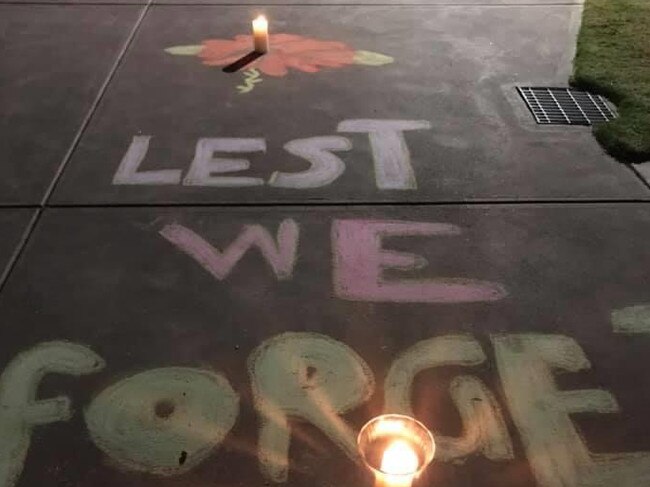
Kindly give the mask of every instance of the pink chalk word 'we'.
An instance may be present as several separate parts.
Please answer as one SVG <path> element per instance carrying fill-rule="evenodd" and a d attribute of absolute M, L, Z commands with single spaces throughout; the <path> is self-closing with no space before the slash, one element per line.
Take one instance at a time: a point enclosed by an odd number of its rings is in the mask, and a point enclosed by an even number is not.
<path fill-rule="evenodd" d="M 404 271 L 421 269 L 429 263 L 421 256 L 409 253 L 387 250 L 382 247 L 382 239 L 386 237 L 427 236 L 453 237 L 461 234 L 461 229 L 453 224 L 378 220 L 347 219 L 334 220 L 331 233 L 333 253 L 333 285 L 336 296 L 342 299 L 357 301 L 407 303 L 458 303 L 494 301 L 504 298 L 508 292 L 498 283 L 465 278 L 387 279 L 383 276 L 384 270 L 393 269 Z M 262 225 L 246 225 L 237 238 L 222 252 L 193 231 L 177 223 L 167 225 L 159 232 L 162 236 L 184 253 L 191 257 L 218 280 L 224 280 L 250 248 L 256 247 L 269 264 L 278 280 L 290 280 L 295 265 L 300 227 L 293 219 L 285 219 L 280 224 L 275 239 Z"/>

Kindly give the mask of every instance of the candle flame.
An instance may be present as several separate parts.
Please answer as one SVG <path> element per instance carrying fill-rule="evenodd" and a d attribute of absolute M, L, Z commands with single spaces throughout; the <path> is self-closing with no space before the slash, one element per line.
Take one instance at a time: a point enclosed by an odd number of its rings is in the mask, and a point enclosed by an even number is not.
<path fill-rule="evenodd" d="M 253 47 L 255 52 L 262 54 L 268 52 L 269 48 L 268 23 L 266 16 L 260 15 L 252 21 L 253 33 Z"/>
<path fill-rule="evenodd" d="M 253 20 L 253 26 L 254 30 L 258 31 L 261 30 L 265 30 L 268 26 L 268 22 L 265 16 L 263 15 L 259 15 L 258 17 Z"/>
<path fill-rule="evenodd" d="M 380 469 L 383 473 L 391 475 L 414 475 L 417 471 L 419 467 L 419 460 L 414 450 L 406 441 L 400 440 L 396 440 L 386 449 L 383 455 Z"/>

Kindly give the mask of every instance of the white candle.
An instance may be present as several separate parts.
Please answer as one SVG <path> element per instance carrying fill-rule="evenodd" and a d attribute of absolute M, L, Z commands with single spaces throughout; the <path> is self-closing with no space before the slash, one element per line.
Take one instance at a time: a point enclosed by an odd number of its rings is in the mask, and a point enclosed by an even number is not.
<path fill-rule="evenodd" d="M 269 48 L 268 23 L 267 19 L 262 14 L 252 21 L 254 44 L 254 51 L 258 53 L 264 53 L 268 52 Z"/>

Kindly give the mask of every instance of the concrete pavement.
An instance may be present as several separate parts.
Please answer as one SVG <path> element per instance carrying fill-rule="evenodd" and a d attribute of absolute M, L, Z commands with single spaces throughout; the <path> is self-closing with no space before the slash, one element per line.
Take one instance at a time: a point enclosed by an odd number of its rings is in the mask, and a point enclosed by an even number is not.
<path fill-rule="evenodd" d="M 355 435 L 365 422 L 383 411 L 413 414 L 433 431 L 439 448 L 433 463 L 415 486 L 641 486 L 650 478 L 650 381 L 644 362 L 650 346 L 647 239 L 650 234 L 650 190 L 634 172 L 605 155 L 586 127 L 537 127 L 514 89 L 516 85 L 566 85 L 581 8 L 580 2 L 535 1 L 391 2 L 271 2 L 267 5 L 190 2 L 33 3 L 0 1 L 0 265 L 0 486 L 294 486 L 373 485 L 372 476 L 355 455 Z M 272 52 L 233 74 L 223 69 L 249 52 L 248 22 L 259 11 L 269 15 Z"/>

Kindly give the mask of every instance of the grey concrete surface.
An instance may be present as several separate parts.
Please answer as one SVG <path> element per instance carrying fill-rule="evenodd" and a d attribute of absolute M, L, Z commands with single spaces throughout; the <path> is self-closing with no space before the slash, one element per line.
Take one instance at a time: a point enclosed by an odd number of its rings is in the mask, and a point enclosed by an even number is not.
<path fill-rule="evenodd" d="M 583 5 L 585 0 L 401 0 L 397 1 L 387 0 L 267 0 L 260 2 L 252 0 L 152 0 L 151 4 L 202 5 L 253 5 L 257 6 L 274 5 L 395 5 L 434 5 L 463 7 L 471 5 L 476 6 L 505 6 L 509 5 L 532 6 L 567 5 Z M 17 4 L 36 4 L 40 3 L 51 4 L 121 4 L 144 5 L 150 2 L 146 0 L 22 0 L 0 0 L 0 4 L 4 3 Z"/>
<path fill-rule="evenodd" d="M 460 421 L 447 392 L 449 381 L 461 373 L 480 377 L 497 396 L 510 425 L 511 418 L 494 361 L 490 337 L 506 334 L 541 334 L 575 341 L 591 363 L 588 372 L 562 375 L 561 387 L 568 390 L 599 387 L 612 392 L 620 404 L 619 413 L 575 418 L 589 450 L 607 453 L 650 450 L 650 427 L 646 412 L 650 397 L 650 378 L 643 370 L 649 340 L 641 334 L 633 339 L 613 331 L 611 311 L 648 302 L 647 275 L 650 259 L 646 244 L 650 227 L 650 211 L 647 205 L 592 205 L 565 206 L 413 206 L 398 208 L 320 208 L 290 207 L 267 211 L 247 209 L 194 208 L 69 209 L 47 210 L 0 298 L 0 363 L 3 367 L 19 353 L 47 341 L 63 340 L 88 347 L 106 361 L 104 369 L 83 377 L 47 375 L 39 396 L 69 395 L 76 411 L 87 411 L 94 398 L 109 386 L 135 374 L 158 367 L 193 367 L 223 374 L 240 397 L 239 419 L 225 442 L 195 468 L 161 477 L 135 472 L 125 462 L 106 454 L 89 435 L 83 415 L 37 428 L 19 485 L 30 486 L 51 482 L 87 486 L 264 485 L 258 462 L 259 417 L 251 400 L 247 360 L 252 351 L 268 339 L 288 331 L 322 334 L 344 343 L 366 360 L 377 381 L 373 397 L 342 417 L 356 430 L 381 409 L 385 375 L 392 362 L 412 345 L 435 336 L 461 335 L 478 339 L 490 357 L 482 364 L 423 372 L 412 393 L 416 415 L 439 435 L 460 435 Z M 483 279 L 500 284 L 507 294 L 494 301 L 469 303 L 394 302 L 388 293 L 378 301 L 346 297 L 336 286 L 337 257 L 346 244 L 334 237 L 333 228 L 341 221 L 404 224 L 419 222 L 456 225 L 459 235 L 407 236 L 404 229 L 381 243 L 386 250 L 419 254 L 429 262 L 418 270 L 384 270 L 387 282 L 423 282 L 437 278 Z M 258 249 L 250 249 L 225 277 L 217 278 L 207 270 L 208 260 L 196 260 L 163 235 L 169 225 L 183 226 L 223 252 L 247 225 L 260 225 L 274 236 L 282 220 L 292 219 L 300 232 L 294 267 L 279 280 Z M 317 430 L 295 422 L 288 486 L 325 486 L 348 482 L 370 486 L 358 467 Z M 534 485 L 527 452 L 518 445 L 513 459 L 493 462 L 476 453 L 461 463 L 436 461 L 429 471 L 434 483 L 452 486 Z M 146 405 L 160 398 L 142 385 L 142 424 L 147 424 Z M 182 433 L 170 446 L 176 454 L 185 448 Z M 179 401 L 176 412 L 179 422 L 188 411 Z M 517 445 L 522 432 L 514 426 L 510 431 Z M 192 422 L 187 431 L 199 432 L 205 427 Z M 374 252 L 369 248 L 358 248 L 367 258 Z"/>
<path fill-rule="evenodd" d="M 269 0 L 262 2 L 256 2 L 253 0 L 243 0 L 239 2 L 224 0 L 154 0 L 154 4 L 206 4 L 243 5 L 247 4 L 254 5 L 281 5 L 285 4 L 308 5 L 420 5 L 433 5 L 463 7 L 466 6 L 506 6 L 510 5 L 529 6 L 574 5 L 580 5 L 584 4 L 584 0 L 400 0 L 396 1 L 386 0 Z"/>
<path fill-rule="evenodd" d="M 650 475 L 650 376 L 646 368 L 650 335 L 650 297 L 648 293 L 650 202 L 644 165 L 632 170 L 604 155 L 587 128 L 536 126 L 515 91 L 516 84 L 566 84 L 582 7 L 576 2 L 472 0 L 442 4 L 423 5 L 223 5 L 71 5 L 0 5 L 0 206 L 0 373 L 0 487 L 372 487 L 378 487 L 370 471 L 355 460 L 355 435 L 367 420 L 385 411 L 410 413 L 432 430 L 438 446 L 433 462 L 412 487 L 544 487 L 645 486 Z M 233 42 L 260 10 L 270 17 L 275 50 L 247 70 L 227 74 L 222 67 L 249 51 L 251 39 Z M 411 120 L 403 139 L 383 132 L 370 140 L 356 120 Z M 226 176 L 261 178 L 261 187 L 200 186 Z M 274 187 L 269 181 L 317 182 L 323 186 L 304 189 Z M 304 176 L 310 160 L 319 170 Z M 199 53 L 217 65 L 203 66 Z"/>
<path fill-rule="evenodd" d="M 140 12 L 140 8 L 133 6 L 116 7 L 106 6 L 34 6 L 0 5 L 0 204 L 35 204 L 40 203 L 91 107 L 96 94 L 107 76 Z"/>
<path fill-rule="evenodd" d="M 52 201 L 68 204 L 89 203 L 95 204 L 326 201 L 451 201 L 517 199 L 551 200 L 570 199 L 636 199 L 648 197 L 648 191 L 633 173 L 604 154 L 587 127 L 540 128 L 532 124 L 513 88 L 518 83 L 564 85 L 567 81 L 580 11 L 578 6 L 482 8 L 384 7 L 303 7 L 267 7 L 272 31 L 345 43 L 346 49 L 373 51 L 395 58 L 393 63 L 381 66 L 349 65 L 308 74 L 291 68 L 283 78 L 265 75 L 250 93 L 238 94 L 246 73 L 224 73 L 221 66 L 205 66 L 197 55 L 173 56 L 163 49 L 180 45 L 200 45 L 206 39 L 228 40 L 245 33 L 255 9 L 244 7 L 152 7 L 68 167 Z M 379 189 L 367 134 L 337 133 L 338 123 L 353 119 L 422 120 L 431 128 L 404 132 L 416 181 L 404 190 Z M 250 160 L 250 170 L 235 175 L 264 179 L 265 184 L 253 187 L 210 187 L 182 181 L 188 174 L 199 138 L 250 137 L 264 138 L 267 151 L 240 155 Z M 301 172 L 309 166 L 304 161 L 282 149 L 291 140 L 334 135 L 348 138 L 353 148 L 336 154 L 345 162 L 345 172 L 331 183 L 308 189 L 279 188 L 269 184 L 273 172 Z M 177 175 L 162 184 L 111 184 L 130 145 L 136 136 L 151 136 L 140 171 L 172 170 Z M 271 52 L 268 59 L 277 62 L 282 54 Z M 143 182 L 137 176 L 125 182 Z"/>
<path fill-rule="evenodd" d="M 0 239 L 0 275 L 3 279 L 14 256 L 18 250 L 21 240 L 27 229 L 34 214 L 35 210 L 29 209 L 10 209 L 4 208 L 0 210 L 0 227 L 2 236 Z"/>
<path fill-rule="evenodd" d="M 650 186 L 650 161 L 647 161 L 647 162 L 639 164 L 634 164 L 634 169 L 646 183 Z"/>

